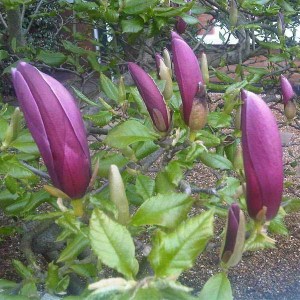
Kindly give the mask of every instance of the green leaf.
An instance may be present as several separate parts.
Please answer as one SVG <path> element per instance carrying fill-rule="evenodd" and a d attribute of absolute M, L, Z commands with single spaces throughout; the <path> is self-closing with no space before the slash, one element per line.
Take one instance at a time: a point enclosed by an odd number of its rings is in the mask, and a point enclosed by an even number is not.
<path fill-rule="evenodd" d="M 124 167 L 128 161 L 124 156 L 118 153 L 110 153 L 106 151 L 100 151 L 94 155 L 93 159 L 94 163 L 99 157 L 99 170 L 98 175 L 101 177 L 108 177 L 108 174 L 111 163 L 116 165 L 120 168 Z"/>
<path fill-rule="evenodd" d="M 102 89 L 107 96 L 108 97 L 113 100 L 117 102 L 119 97 L 119 94 L 118 89 L 109 78 L 102 73 L 100 75 L 100 84 Z"/>
<path fill-rule="evenodd" d="M 2 141 L 4 138 L 4 136 L 9 125 L 9 124 L 4 118 L 0 117 L 0 140 Z"/>
<path fill-rule="evenodd" d="M 145 175 L 139 174 L 136 178 L 136 183 L 135 185 L 137 194 L 138 194 L 145 200 L 149 198 L 153 195 L 155 186 L 155 181 L 151 178 L 150 177 Z"/>
<path fill-rule="evenodd" d="M 12 260 L 12 263 L 18 274 L 24 278 L 24 279 L 28 279 L 32 277 L 32 271 L 24 265 L 21 261 L 17 260 L 13 259 L 15 260 Z"/>
<path fill-rule="evenodd" d="M 158 225 L 169 228 L 174 228 L 184 220 L 186 216 L 192 205 L 193 201 L 187 194 L 177 194 L 174 193 L 170 194 L 159 195 L 152 197 L 145 201 L 137 211 L 132 218 L 132 225 L 138 226 L 145 225 Z"/>
<path fill-rule="evenodd" d="M 92 106 L 95 106 L 101 108 L 103 107 L 97 103 L 96 103 L 92 101 L 80 91 L 78 90 L 74 87 L 72 87 L 73 90 L 78 98 L 84 102 Z"/>
<path fill-rule="evenodd" d="M 123 11 L 127 14 L 139 14 L 144 12 L 150 8 L 150 7 L 154 7 L 158 1 L 159 0 L 142 0 L 144 1 L 136 0 L 125 0 L 124 3 L 125 3 Z"/>
<path fill-rule="evenodd" d="M 112 117 L 112 116 L 111 112 L 107 111 L 99 111 L 98 113 L 91 115 L 84 115 L 84 119 L 92 121 L 92 122 L 95 126 L 102 127 L 106 125 L 111 121 Z"/>
<path fill-rule="evenodd" d="M 186 14 L 182 16 L 182 18 L 186 23 L 190 25 L 194 25 L 199 24 L 199 20 L 196 18 L 190 15 Z"/>
<path fill-rule="evenodd" d="M 213 235 L 213 221 L 214 219 L 212 210 L 210 210 L 187 220 L 179 225 L 177 229 L 167 235 L 161 231 L 158 231 L 152 250 L 149 256 L 150 263 L 154 271 L 156 276 L 162 277 L 167 276 L 174 276 L 178 277 L 180 273 L 192 267 L 196 258 L 204 249 L 208 241 Z"/>
<path fill-rule="evenodd" d="M 0 174 L 5 175 L 7 174 L 15 178 L 20 179 L 24 178 L 33 177 L 34 175 L 29 169 L 21 164 L 14 155 L 5 155 L 1 157 L 0 158 Z"/>
<path fill-rule="evenodd" d="M 220 144 L 220 140 L 217 136 L 212 133 L 205 130 L 199 130 L 196 135 L 196 140 L 199 140 L 203 142 L 206 147 L 214 147 L 219 145 Z"/>
<path fill-rule="evenodd" d="M 142 31 L 144 27 L 144 23 L 142 18 L 133 18 L 135 19 L 122 20 L 121 22 L 122 32 L 125 33 L 136 33 Z"/>
<path fill-rule="evenodd" d="M 75 259 L 89 244 L 89 239 L 88 241 L 87 237 L 82 234 L 78 234 L 64 249 L 61 253 L 57 261 L 58 262 L 66 262 L 66 261 Z"/>
<path fill-rule="evenodd" d="M 208 125 L 214 128 L 219 128 L 230 127 L 231 121 L 231 116 L 227 114 L 224 112 L 210 112 L 208 116 Z"/>
<path fill-rule="evenodd" d="M 232 169 L 233 167 L 232 163 L 226 158 L 223 156 L 219 155 L 215 153 L 206 152 L 202 152 L 199 157 L 202 163 L 203 163 L 207 166 L 215 169 L 219 169 L 223 170 Z"/>
<path fill-rule="evenodd" d="M 96 277 L 97 275 L 97 269 L 96 265 L 92 264 L 93 263 L 85 264 L 79 263 L 81 264 L 76 264 L 70 266 L 70 270 L 71 269 L 76 273 L 81 276 L 88 278 L 92 277 Z"/>
<path fill-rule="evenodd" d="M 0 287 L 1 291 L 3 289 L 15 288 L 18 284 L 15 282 L 8 280 L 4 279 L 0 279 Z"/>
<path fill-rule="evenodd" d="M 30 154 L 37 155 L 39 154 L 39 151 L 37 146 L 32 137 L 31 133 L 27 130 L 25 131 L 23 130 L 18 136 L 10 145 L 12 147 L 22 152 Z"/>
<path fill-rule="evenodd" d="M 59 275 L 59 267 L 52 262 L 48 264 L 48 268 L 46 280 L 46 286 L 47 290 L 51 293 L 54 293 L 56 290 L 56 288 L 60 280 Z"/>
<path fill-rule="evenodd" d="M 225 273 L 220 273 L 212 276 L 205 284 L 199 295 L 198 299 L 201 300 L 233 300 L 232 290 L 231 287 L 230 282 L 227 277 Z"/>
<path fill-rule="evenodd" d="M 90 221 L 90 236 L 92 248 L 100 260 L 105 264 L 123 274 L 127 278 L 132 279 L 137 274 L 138 268 L 138 263 L 135 257 L 135 247 L 131 236 L 128 230 L 123 226 L 112 220 L 99 209 L 95 209 L 92 214 Z"/>
<path fill-rule="evenodd" d="M 0 61 L 1 61 L 9 57 L 9 56 L 8 52 L 4 50 L 0 50 Z"/>
<path fill-rule="evenodd" d="M 109 132 L 105 140 L 106 144 L 113 147 L 120 149 L 125 148 L 130 145 L 136 142 L 143 141 L 149 141 L 154 140 L 159 136 L 155 132 L 139 122 L 134 120 L 129 120 L 117 126 Z"/>
<path fill-rule="evenodd" d="M 54 52 L 46 50 L 42 50 L 38 51 L 38 54 L 36 58 L 37 60 L 41 61 L 50 66 L 59 66 L 65 62 L 67 58 L 63 53 L 59 52 Z"/>

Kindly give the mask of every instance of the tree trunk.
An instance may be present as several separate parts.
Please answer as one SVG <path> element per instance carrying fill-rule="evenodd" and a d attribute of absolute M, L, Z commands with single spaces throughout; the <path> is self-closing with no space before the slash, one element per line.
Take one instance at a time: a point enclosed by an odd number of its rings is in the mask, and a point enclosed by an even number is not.
<path fill-rule="evenodd" d="M 12 9 L 7 10 L 7 22 L 8 28 L 9 42 L 9 46 L 14 48 L 13 44 L 15 43 L 16 47 L 24 46 L 25 44 L 25 40 L 23 32 L 21 15 L 20 6 L 17 7 Z"/>

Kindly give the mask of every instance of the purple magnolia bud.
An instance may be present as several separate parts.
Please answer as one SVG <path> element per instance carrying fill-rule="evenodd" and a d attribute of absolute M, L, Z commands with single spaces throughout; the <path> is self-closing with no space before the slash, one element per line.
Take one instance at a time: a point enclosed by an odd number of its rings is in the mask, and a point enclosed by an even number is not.
<path fill-rule="evenodd" d="M 292 101 L 295 97 L 296 96 L 292 86 L 288 79 L 285 76 L 281 75 L 280 78 L 280 84 L 282 93 L 283 101 L 284 105 L 285 105 L 290 101 Z"/>
<path fill-rule="evenodd" d="M 189 46 L 179 35 L 172 31 L 172 49 L 173 53 L 174 73 L 175 73 L 181 95 L 183 110 L 183 117 L 186 124 L 187 125 L 195 130 L 200 129 L 195 127 L 192 123 L 198 118 L 206 118 L 207 112 L 206 94 L 205 87 L 201 72 L 199 65 L 198 60 L 193 51 Z M 201 113 L 197 116 L 193 113 L 192 113 L 195 106 L 195 102 L 200 103 L 205 109 L 201 109 Z M 206 122 L 200 122 L 204 126 Z"/>
<path fill-rule="evenodd" d="M 169 111 L 167 107 L 163 96 L 159 90 L 151 76 L 150 76 L 140 67 L 136 64 L 131 62 L 128 65 L 129 70 L 134 81 L 138 89 L 140 94 L 143 99 L 149 113 L 154 125 L 158 131 L 163 132 L 167 132 L 170 127 L 170 115 Z"/>
<path fill-rule="evenodd" d="M 271 111 L 265 102 L 257 94 L 243 90 L 241 94 L 243 102 L 241 115 L 242 139 L 243 157 L 246 180 L 246 196 L 248 212 L 251 218 L 262 221 L 265 220 L 270 220 L 275 217 L 279 209 L 283 190 L 283 167 L 281 142 L 278 128 L 274 117 Z"/>
<path fill-rule="evenodd" d="M 245 239 L 245 218 L 243 212 L 239 208 L 238 204 L 235 203 L 230 206 L 228 213 L 226 226 L 225 231 L 225 238 L 222 245 L 221 252 L 221 260 L 227 267 L 231 267 L 236 265 L 241 259 L 243 251 Z"/>
<path fill-rule="evenodd" d="M 175 25 L 175 29 L 178 34 L 182 34 L 186 31 L 187 25 L 187 23 L 180 17 L 175 18 L 177 19 Z"/>
<path fill-rule="evenodd" d="M 58 188 L 72 198 L 79 198 L 84 195 L 89 184 L 91 176 L 90 159 L 84 124 L 79 110 L 72 96 L 64 86 L 53 78 L 41 72 L 37 69 L 29 64 L 21 61 L 12 72 L 14 88 L 29 129 L 39 149 L 53 183 Z"/>
<path fill-rule="evenodd" d="M 288 121 L 290 121 L 294 118 L 295 118 L 297 110 L 294 101 L 296 95 L 292 86 L 288 79 L 282 75 L 280 77 L 280 83 L 281 87 L 282 95 L 284 106 L 284 113 Z"/>

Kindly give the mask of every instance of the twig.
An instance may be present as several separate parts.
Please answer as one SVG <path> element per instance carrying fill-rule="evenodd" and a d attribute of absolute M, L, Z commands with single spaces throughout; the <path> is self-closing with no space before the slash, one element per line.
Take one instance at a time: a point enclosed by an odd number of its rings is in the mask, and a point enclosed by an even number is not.
<path fill-rule="evenodd" d="M 33 167 L 24 161 L 21 161 L 22 166 L 23 165 L 35 174 L 47 180 L 50 180 L 50 176 L 48 174 Z"/>
<path fill-rule="evenodd" d="M 3 17 L 2 13 L 0 11 L 0 19 L 6 30 L 8 27 L 8 26 L 6 22 Z"/>
<path fill-rule="evenodd" d="M 25 34 L 27 34 L 31 28 L 32 25 L 34 20 L 35 15 L 37 14 L 44 0 L 40 0 L 40 1 L 37 6 L 34 12 L 33 17 L 32 17 L 28 26 L 26 30 L 25 29 Z"/>

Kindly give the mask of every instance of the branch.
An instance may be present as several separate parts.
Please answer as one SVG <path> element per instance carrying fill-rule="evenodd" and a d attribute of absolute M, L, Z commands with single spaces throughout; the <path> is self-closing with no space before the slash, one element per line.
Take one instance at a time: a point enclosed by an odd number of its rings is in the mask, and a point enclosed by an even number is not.
<path fill-rule="evenodd" d="M 28 26 L 26 30 L 25 29 L 25 34 L 27 34 L 31 28 L 34 20 L 35 15 L 37 14 L 44 0 L 40 0 L 40 1 L 37 6 L 34 12 L 33 17 L 32 17 Z"/>
<path fill-rule="evenodd" d="M 6 30 L 8 27 L 8 26 L 3 17 L 2 13 L 0 11 L 0 20 L 4 26 Z"/>
<path fill-rule="evenodd" d="M 50 180 L 50 176 L 48 174 L 33 167 L 24 161 L 20 161 L 23 166 L 24 166 L 35 174 L 47 180 L 47 181 Z"/>

